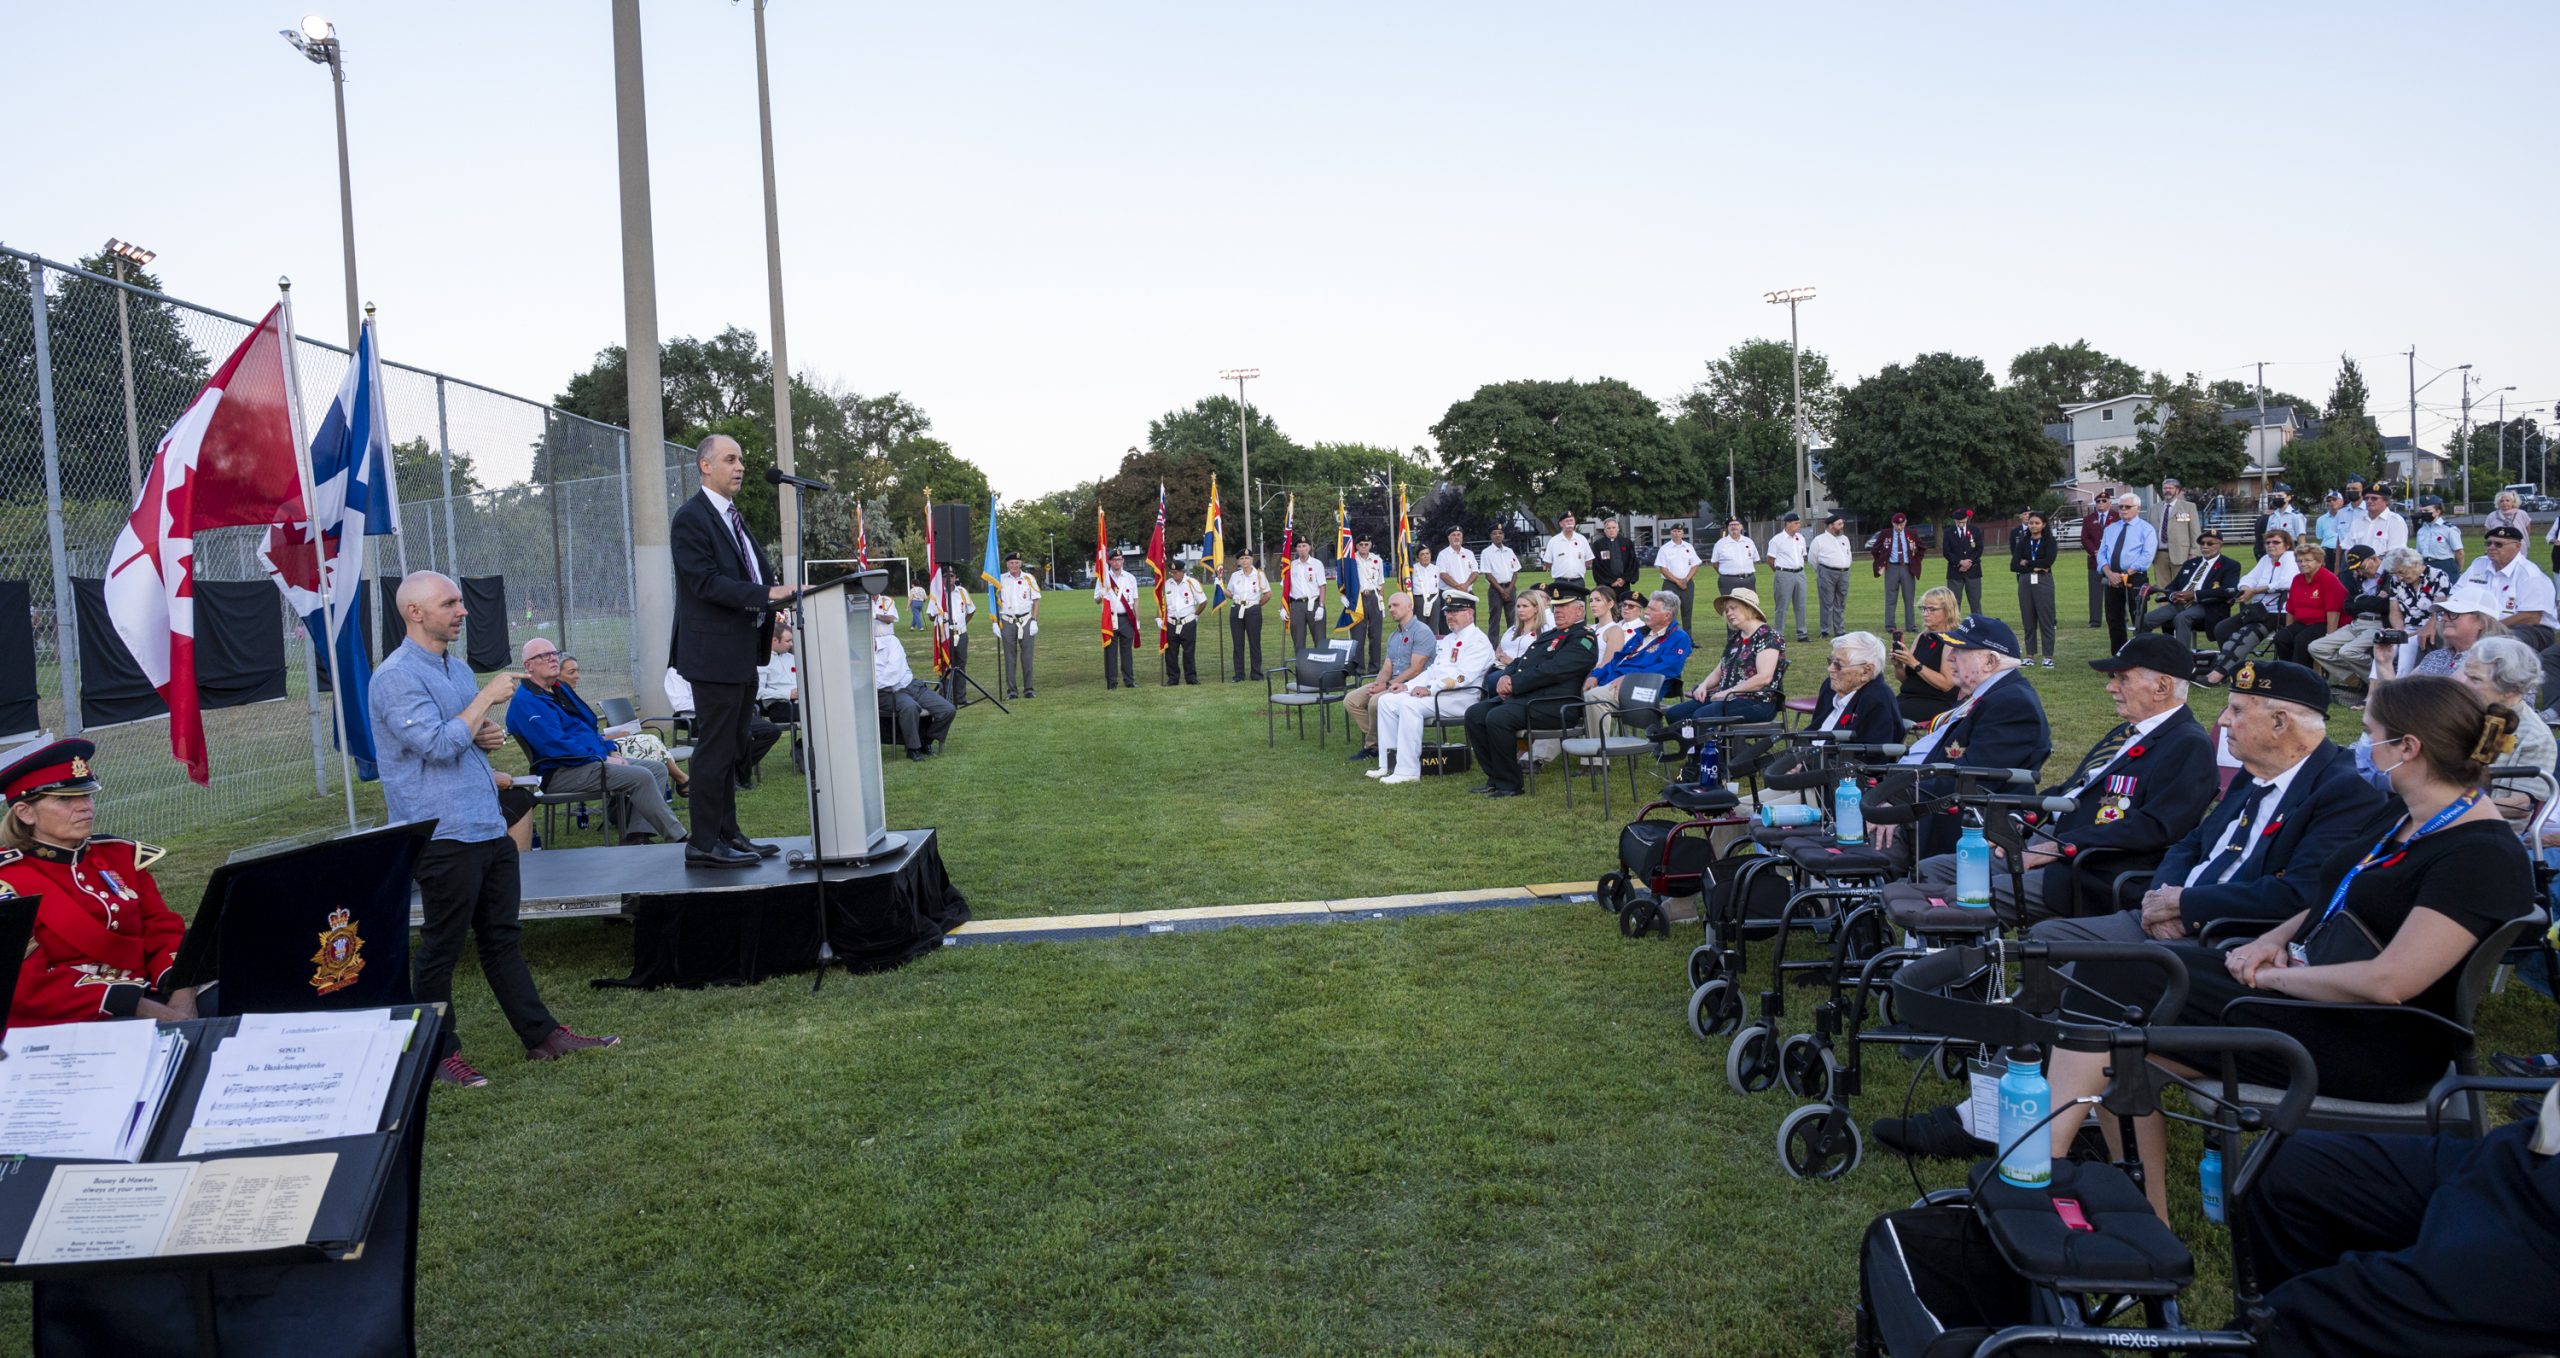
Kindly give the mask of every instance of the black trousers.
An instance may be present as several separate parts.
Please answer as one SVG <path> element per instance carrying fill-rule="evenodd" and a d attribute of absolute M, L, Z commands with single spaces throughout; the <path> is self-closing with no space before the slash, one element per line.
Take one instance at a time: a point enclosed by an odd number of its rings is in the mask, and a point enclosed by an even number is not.
<path fill-rule="evenodd" d="M 2305 623 L 2289 621 L 2273 632 L 2272 649 L 2277 658 L 2309 666 L 2313 663 L 2308 651 L 2309 643 L 2327 634 L 2326 623 Z"/>
<path fill-rule="evenodd" d="M 1115 689 L 1124 685 L 1134 688 L 1134 621 L 1123 620 L 1116 628 L 1103 653 L 1106 688 Z"/>
<path fill-rule="evenodd" d="M 1187 683 L 1195 685 L 1199 682 L 1196 669 L 1197 619 L 1173 625 L 1169 630 L 1163 660 L 1166 684 Z"/>
<path fill-rule="evenodd" d="M 1519 790 L 1524 786 L 1517 746 L 1520 734 L 1533 725 L 1552 728 L 1560 723 L 1564 700 L 1523 701 L 1510 699 L 1488 698 L 1469 707 L 1463 720 L 1471 749 L 1488 782 L 1496 788 Z"/>
<path fill-rule="evenodd" d="M 1264 609 L 1261 604 L 1234 608 L 1230 621 L 1232 646 L 1235 669 L 1233 677 L 1236 681 L 1245 681 L 1260 673 L 1263 666 L 1261 648 Z"/>
<path fill-rule="evenodd" d="M 2126 583 L 2120 586 L 2107 586 L 2105 590 L 2105 617 L 2110 640 L 2110 655 L 2122 649 L 2129 635 L 2129 627 L 2138 625 L 2142 616 L 2141 603 L 2147 579 L 2144 573 L 2135 572 L 2126 574 Z"/>
<path fill-rule="evenodd" d="M 514 842 L 503 835 L 488 841 L 431 840 L 421 852 L 413 872 L 420 888 L 424 919 L 413 964 L 415 996 L 421 1002 L 452 1002 L 452 980 L 468 933 L 475 944 L 482 971 L 511 1029 L 528 1049 L 549 1037 L 560 1025 L 543 1004 L 520 946 L 520 865 Z"/>
<path fill-rule="evenodd" d="M 967 661 L 968 641 L 967 635 L 963 632 L 953 636 L 949 644 L 951 667 L 939 679 L 937 687 L 946 699 L 956 704 L 965 700 L 966 681 L 963 676 Z"/>
<path fill-rule="evenodd" d="M 695 681 L 695 752 L 691 768 L 693 813 L 689 841 L 694 848 L 709 849 L 727 836 L 740 836 L 735 807 L 737 781 L 748 775 L 757 758 L 750 730 L 754 692 L 754 682 L 726 683 Z"/>
<path fill-rule="evenodd" d="M 2279 1325 L 2274 1353 L 2342 1356 L 2427 1354 L 2434 1358 L 2544 1351 L 2560 1328 L 2560 1157 L 2533 1155 L 2529 1122 L 2504 1127 L 2482 1139 L 2304 1133 L 2278 1147 L 2252 1192 L 2233 1204 Z"/>

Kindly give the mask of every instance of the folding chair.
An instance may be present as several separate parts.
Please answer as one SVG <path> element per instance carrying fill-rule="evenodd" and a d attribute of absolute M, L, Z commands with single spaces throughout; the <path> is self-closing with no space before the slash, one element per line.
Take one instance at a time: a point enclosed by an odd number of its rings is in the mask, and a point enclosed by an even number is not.
<path fill-rule="evenodd" d="M 1299 737 L 1303 741 L 1305 712 L 1312 708 L 1318 716 L 1320 749 L 1329 733 L 1330 717 L 1322 710 L 1329 705 L 1342 705 L 1347 695 L 1351 673 L 1340 653 L 1321 651 L 1304 653 L 1288 664 L 1265 670 L 1267 747 L 1276 747 L 1276 719 L 1280 708 L 1292 709 L 1299 720 Z M 1275 690 L 1273 677 L 1288 674 L 1287 684 Z"/>
<path fill-rule="evenodd" d="M 1660 744 L 1651 734 L 1627 734 L 1628 730 L 1649 733 L 1658 722 L 1661 696 L 1671 680 L 1660 674 L 1629 675 L 1619 681 L 1619 703 L 1598 737 L 1574 736 L 1561 741 L 1561 758 L 1568 760 L 1596 759 L 1598 779 L 1604 795 L 1604 815 L 1612 804 L 1608 773 L 1612 761 L 1623 757 L 1628 763 L 1632 797 L 1636 781 L 1636 759 L 1659 751 Z M 1589 704 L 1575 701 L 1564 708 L 1563 721 L 1568 728 L 1578 726 Z M 1567 764 L 1565 803 L 1570 808 L 1574 765 Z"/>

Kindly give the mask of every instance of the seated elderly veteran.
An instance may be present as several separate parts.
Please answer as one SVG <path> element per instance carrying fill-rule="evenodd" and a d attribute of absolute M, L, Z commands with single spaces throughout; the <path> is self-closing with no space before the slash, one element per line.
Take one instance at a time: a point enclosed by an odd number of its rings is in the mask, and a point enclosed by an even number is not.
<path fill-rule="evenodd" d="M 1676 688 L 1692 649 L 1691 638 L 1677 623 L 1678 595 L 1667 589 L 1654 592 L 1646 601 L 1640 626 L 1630 628 L 1626 641 L 1584 680 L 1582 698 L 1586 733 L 1601 736 L 1621 692 L 1620 680 L 1631 674 L 1657 674 L 1667 677 L 1666 689 Z"/>
<path fill-rule="evenodd" d="M 2371 665 L 2373 638 L 2390 623 L 2392 577 L 2386 573 L 2385 557 L 2362 545 L 2347 550 L 2345 583 L 2348 589 L 2340 627 L 2307 643 L 2305 662 L 2319 670 L 2335 687 L 2362 687 Z M 2416 558 L 2412 548 L 2394 549 L 2392 555 Z"/>
<path fill-rule="evenodd" d="M 668 807 L 669 790 L 664 765 L 631 760 L 600 734 L 596 714 L 571 690 L 559 682 L 559 650 L 550 640 L 538 637 L 525 642 L 521 656 L 527 679 L 507 703 L 506 728 L 527 752 L 533 774 L 541 778 L 545 792 L 598 796 L 624 843 L 644 842 L 651 833 L 672 844 L 688 836 Z"/>
<path fill-rule="evenodd" d="M 2020 887 L 2003 866 L 1992 873 L 1994 901 L 2009 919 L 2031 921 L 2078 914 L 2092 884 L 2100 910 L 2107 908 L 2104 893 L 2115 872 L 2152 868 L 2167 849 L 2195 829 L 2213 799 L 2216 775 L 2215 740 L 2187 707 L 2189 652 L 2167 637 L 2147 633 L 2134 636 L 2116 656 L 2088 662 L 2100 674 L 2119 721 L 2090 749 L 2069 777 L 2044 791 L 2045 796 L 2074 798 L 2076 810 L 2032 827 Z M 1943 853 L 1920 861 L 1916 876 L 1920 882 L 1952 886 L 1956 880 L 1956 857 Z M 2078 871 L 2085 865 L 2099 880 L 2087 884 Z"/>
<path fill-rule="evenodd" d="M 2223 555 L 2221 533 L 2209 528 L 2198 536 L 2196 555 L 2176 569 L 2152 598 L 2158 601 L 2141 619 L 2140 629 L 2171 634 L 2180 647 L 2192 650 L 2199 630 L 2210 636 L 2212 627 L 2224 620 L 2238 594 L 2242 572 L 2239 564 Z"/>
<path fill-rule="evenodd" d="M 1470 747 L 1487 780 L 1473 791 L 1494 797 L 1519 796 L 1524 790 L 1517 746 L 1521 734 L 1533 726 L 1552 728 L 1560 721 L 1563 707 L 1579 695 L 1581 682 L 1596 665 L 1596 642 L 1590 629 L 1583 624 L 1584 598 L 1577 592 L 1554 599 L 1555 626 L 1527 643 L 1520 658 L 1490 675 L 1488 695 L 1468 708 L 1464 719 Z"/>
<path fill-rule="evenodd" d="M 135 841 L 93 834 L 95 794 L 101 789 L 89 765 L 96 751 L 88 740 L 68 739 L 33 748 L 0 771 L 0 896 L 41 897 L 31 939 L 18 974 L 9 1021 L 16 1028 L 135 1016 L 173 1020 L 197 1017 L 192 990 L 163 988 L 187 924 L 165 905 L 148 868 L 163 851 Z"/>
<path fill-rule="evenodd" d="M 1387 620 L 1386 635 L 1379 649 L 1379 666 L 1375 677 L 1367 684 L 1355 686 L 1344 695 L 1344 708 L 1362 735 L 1358 748 L 1349 756 L 1353 762 L 1380 757 L 1381 742 L 1375 705 L 1381 696 L 1413 682 L 1432 661 L 1437 639 L 1428 624 L 1417 615 L 1415 599 L 1408 593 L 1399 591 L 1386 597 Z"/>
<path fill-rule="evenodd" d="M 1684 720 L 1760 722 L 1775 717 L 1783 699 L 1783 677 L 1788 663 L 1782 636 L 1767 623 L 1756 592 L 1744 587 L 1719 597 L 1714 604 L 1729 626 L 1729 642 L 1715 670 L 1682 701 L 1671 705 L 1663 713 L 1666 723 Z"/>
<path fill-rule="evenodd" d="M 872 635 L 872 656 L 877 708 L 883 717 L 891 718 L 910 762 L 927 758 L 933 746 L 945 738 L 957 712 L 955 706 L 934 686 L 916 678 L 897 630 L 894 606 L 883 610 L 875 600 Z"/>
<path fill-rule="evenodd" d="M 1366 775 L 1395 785 L 1419 781 L 1422 743 L 1426 728 L 1436 717 L 1461 716 L 1482 697 L 1482 680 L 1494 664 L 1492 644 L 1475 622 L 1476 600 L 1472 594 L 1450 593 L 1443 600 L 1443 621 L 1448 633 L 1438 639 L 1430 664 L 1406 683 L 1382 693 L 1376 698 L 1378 765 Z"/>
<path fill-rule="evenodd" d="M 1847 632 L 1834 639 L 1808 730 L 1836 731 L 1844 744 L 1879 746 L 1905 742 L 1904 723 L 1893 692 L 1883 677 L 1887 653 L 1883 641 L 1871 632 Z M 1737 809 L 1746 817 L 1761 804 L 1828 804 L 1829 788 L 1798 792 L 1764 789 L 1741 799 Z M 1802 774 L 1808 761 L 1817 757 L 1813 751 L 1789 749 L 1777 755 L 1763 771 L 1763 780 Z M 1709 842 L 1720 856 L 1732 844 L 1749 836 L 1747 826 L 1712 828 Z"/>
<path fill-rule="evenodd" d="M 1900 767 L 1946 762 L 1972 768 L 2040 769 L 2052 749 L 2050 732 L 2040 698 L 2030 682 L 2011 673 L 2021 665 L 2016 636 L 2004 621 L 1978 614 L 1969 615 L 1943 637 L 1960 697 L 1956 705 L 1910 736 Z M 1908 835 L 1899 826 L 1870 823 L 1870 841 L 1880 848 L 1897 849 L 1918 860 L 1953 851 L 1959 830 L 1955 815 L 1931 816 Z M 1951 779 L 1923 779 L 1911 792 L 1915 800 L 1945 795 L 1955 789 Z"/>

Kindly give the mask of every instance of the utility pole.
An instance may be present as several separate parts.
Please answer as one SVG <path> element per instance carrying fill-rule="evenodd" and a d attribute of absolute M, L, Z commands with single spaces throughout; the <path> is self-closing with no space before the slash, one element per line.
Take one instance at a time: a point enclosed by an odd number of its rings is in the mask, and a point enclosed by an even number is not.
<path fill-rule="evenodd" d="M 2462 368 L 2462 387 L 2459 441 L 2462 455 L 2462 475 L 2463 509 L 2467 514 L 2471 503 L 2470 461 L 2472 448 L 2470 411 L 2472 375 L 2467 364 Z"/>
<path fill-rule="evenodd" d="M 1795 484 L 1793 506 L 1799 513 L 1810 514 L 1809 489 L 1810 485 L 1807 423 L 1802 406 L 1798 306 L 1803 301 L 1813 299 L 1816 291 L 1812 286 L 1775 291 L 1764 294 L 1764 301 L 1771 305 L 1786 305 L 1790 315 L 1790 345 L 1792 386 L 1791 409 L 1795 448 L 1794 455 Z M 1727 519 L 1736 517 L 1731 450 L 1729 443 Z"/>
<path fill-rule="evenodd" d="M 2418 465 L 2417 428 L 2417 385 L 2414 372 L 2415 358 L 2414 343 L 2407 352 L 2408 368 L 2408 405 L 2409 439 L 2411 451 L 2411 476 L 2414 480 Z"/>
<path fill-rule="evenodd" d="M 1238 402 L 1241 478 L 1249 488 L 1254 484 L 1250 475 L 1249 446 L 1249 413 L 1245 404 L 1245 382 L 1259 377 L 1259 368 L 1233 368 L 1220 371 L 1221 379 L 1236 381 L 1238 389 Z M 1251 544 L 1257 559 L 1261 559 L 1261 544 L 1255 531 L 1255 497 L 1249 493 L 1246 499 L 1246 540 Z"/>
<path fill-rule="evenodd" d="M 771 329 L 776 467 L 785 474 L 795 473 L 794 426 L 791 402 L 791 369 L 787 356 L 785 314 L 765 22 L 765 0 L 754 0 L 753 9 Z M 799 537 L 800 495 L 797 490 L 778 494 L 780 543 L 784 556 L 784 577 L 796 585 L 800 580 Z"/>
<path fill-rule="evenodd" d="M 2264 454 L 2266 414 L 2266 391 L 2263 378 L 2264 361 L 2257 361 L 2256 366 L 2256 419 L 2251 434 L 2251 455 L 2260 472 L 2262 500 L 2267 492 L 2269 473 Z"/>
<path fill-rule="evenodd" d="M 626 337 L 626 396 L 629 413 L 627 472 L 630 494 L 637 651 L 645 668 L 667 655 L 673 627 L 673 588 L 658 325 L 655 304 L 654 259 L 639 0 L 612 0 L 611 9 Z M 670 715 L 662 686 L 635 677 L 635 698 L 643 715 Z"/>
<path fill-rule="evenodd" d="M 139 504 L 143 480 L 141 466 L 136 396 L 127 290 L 118 288 L 117 299 L 124 405 L 128 448 L 129 498 Z M 134 270 L 147 265 L 156 257 L 156 253 L 117 238 L 110 238 L 105 249 L 116 260 L 116 275 L 119 282 L 130 282 L 128 265 Z"/>

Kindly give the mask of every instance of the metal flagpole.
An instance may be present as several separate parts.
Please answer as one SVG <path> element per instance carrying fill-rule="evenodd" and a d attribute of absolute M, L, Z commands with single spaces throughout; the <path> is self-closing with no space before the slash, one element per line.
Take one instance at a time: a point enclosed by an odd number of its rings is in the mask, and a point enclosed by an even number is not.
<path fill-rule="evenodd" d="M 394 538 L 395 556 L 402 578 L 409 574 L 405 551 L 405 535 L 402 531 L 396 457 L 390 437 L 384 385 L 378 380 L 380 333 L 374 305 L 368 302 L 364 308 L 365 319 L 372 331 L 372 369 L 365 374 L 364 385 L 371 395 L 373 427 L 382 441 L 386 459 L 380 471 L 387 481 L 376 502 L 387 502 L 390 508 L 390 536 Z M 388 601 L 378 601 L 382 607 L 389 607 Z"/>
<path fill-rule="evenodd" d="M 282 333 L 280 337 L 287 405 L 297 475 L 317 571 L 327 658 L 335 682 L 330 707 L 337 734 L 347 827 L 351 833 L 358 828 L 353 790 L 354 777 L 348 747 L 343 700 L 334 690 L 349 681 L 334 646 L 338 629 L 323 533 L 318 518 L 315 485 L 302 413 L 289 278 L 280 278 Z"/>

